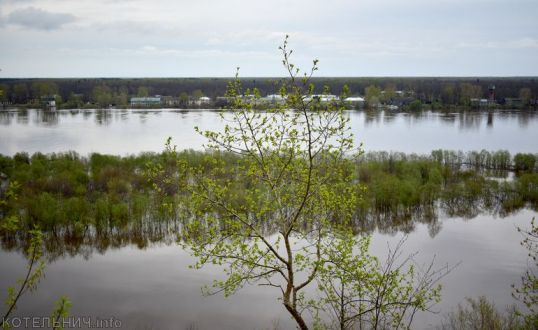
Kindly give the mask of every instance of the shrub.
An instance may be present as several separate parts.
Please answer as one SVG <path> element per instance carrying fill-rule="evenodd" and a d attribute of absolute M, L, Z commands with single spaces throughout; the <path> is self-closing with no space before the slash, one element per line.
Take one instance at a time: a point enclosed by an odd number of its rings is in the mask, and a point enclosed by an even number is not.
<path fill-rule="evenodd" d="M 514 166 L 516 171 L 530 172 L 534 170 L 535 165 L 536 161 L 536 156 L 532 154 L 525 154 L 519 153 L 514 156 Z"/>
<path fill-rule="evenodd" d="M 468 297 L 466 306 L 458 305 L 457 310 L 448 314 L 438 329 L 447 330 L 465 330 L 469 329 L 484 330 L 498 330 L 523 329 L 522 321 L 517 312 L 514 306 L 508 307 L 504 313 L 500 313 L 492 302 L 489 302 L 483 295 L 476 300 Z"/>

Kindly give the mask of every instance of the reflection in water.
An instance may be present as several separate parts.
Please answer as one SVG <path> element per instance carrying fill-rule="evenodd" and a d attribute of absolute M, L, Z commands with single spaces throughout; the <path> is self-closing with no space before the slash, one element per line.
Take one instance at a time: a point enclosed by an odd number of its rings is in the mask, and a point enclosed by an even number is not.
<path fill-rule="evenodd" d="M 521 113 L 521 115 L 517 116 L 519 125 L 522 128 L 527 128 L 529 124 L 529 120 L 532 118 L 533 112 L 532 115 L 528 112 L 523 112 L 525 113 Z"/>
<path fill-rule="evenodd" d="M 74 304 L 71 316 L 88 315 L 103 317 L 111 314 L 124 321 L 124 328 L 133 329 L 149 324 L 159 328 L 186 328 L 194 324 L 199 327 L 241 329 L 264 328 L 271 327 L 271 321 L 277 318 L 284 329 L 293 327 L 281 305 L 277 303 L 275 292 L 259 286 L 248 286 L 232 298 L 224 298 L 220 295 L 208 299 L 201 296 L 200 287 L 218 277 L 221 270 L 213 266 L 201 271 L 188 270 L 187 266 L 195 261 L 186 252 L 173 244 L 175 236 L 166 234 L 181 231 L 181 226 L 173 222 L 153 221 L 150 228 L 143 222 L 121 230 L 109 229 L 99 232 L 87 227 L 75 232 L 67 230 L 46 233 L 46 243 L 54 261 L 47 268 L 47 275 L 32 298 L 23 300 L 18 310 L 23 315 L 49 315 L 51 296 L 68 295 Z M 402 220 L 397 224 L 404 232 L 410 232 L 404 255 L 419 251 L 416 259 L 419 264 L 427 262 L 435 255 L 437 265 L 462 263 L 443 282 L 442 300 L 437 309 L 447 313 L 468 296 L 486 295 L 500 306 L 514 303 L 510 296 L 511 284 L 517 282 L 526 268 L 526 251 L 518 244 L 522 237 L 517 233 L 516 226 L 527 226 L 534 213 L 526 210 L 501 220 L 484 214 L 471 221 L 444 217 L 439 220 L 425 220 L 423 224 Z M 19 255 L 5 251 L 18 250 L 17 246 L 24 240 L 19 237 L 2 237 L 2 243 L 0 276 L 3 280 L 0 289 L 4 290 L 24 269 L 25 263 Z M 374 230 L 372 238 L 372 254 L 382 257 L 386 253 L 388 241 L 393 246 L 403 235 L 397 230 L 381 232 Z M 438 323 L 443 314 L 419 314 L 414 325 L 418 328 L 427 328 Z M 390 221 L 390 216 L 380 216 L 378 221 Z"/>
<path fill-rule="evenodd" d="M 381 123 L 382 116 L 384 112 L 382 111 L 370 110 L 366 110 L 364 113 L 364 125 L 367 126 L 368 126 L 374 123 L 378 124 Z"/>
<path fill-rule="evenodd" d="M 127 121 L 129 118 L 129 112 L 127 110 L 123 109 L 119 112 L 120 118 L 120 120 L 123 121 Z"/>
<path fill-rule="evenodd" d="M 147 112 L 139 112 L 139 120 L 141 124 L 145 124 L 147 121 Z"/>
<path fill-rule="evenodd" d="M 17 112 L 17 124 L 27 125 L 29 123 L 30 117 L 29 110 L 24 109 Z"/>
<path fill-rule="evenodd" d="M 354 223 L 354 233 L 372 233 L 376 231 L 384 234 L 393 235 L 399 232 L 408 233 L 413 232 L 418 224 L 426 225 L 429 231 L 430 237 L 433 238 L 442 230 L 442 223 L 440 219 L 457 217 L 470 220 L 482 215 L 505 218 L 513 215 L 520 211 L 525 205 L 516 206 L 512 205 L 502 206 L 502 200 L 507 197 L 500 194 L 491 194 L 487 193 L 482 195 L 468 196 L 463 197 L 459 196 L 445 197 L 437 201 L 434 206 L 424 205 L 416 206 L 409 209 L 403 209 L 384 212 L 376 212 L 372 211 L 359 214 Z M 538 207 L 534 207 L 538 212 Z"/>
<path fill-rule="evenodd" d="M 47 270 L 47 276 L 32 299 L 25 300 L 19 308 L 20 312 L 48 316 L 51 297 L 66 294 L 74 301 L 73 315 L 114 315 L 124 320 L 126 329 L 151 324 L 159 328 L 182 328 L 199 326 L 203 328 L 266 328 L 271 326 L 271 320 L 285 314 L 270 292 L 259 288 L 248 288 L 248 293 L 234 300 L 202 300 L 199 287 L 214 278 L 218 272 L 213 269 L 206 272 L 189 272 L 185 266 L 192 262 L 185 251 L 173 245 L 185 219 L 176 218 L 164 219 L 152 216 L 149 209 L 138 219 L 131 219 L 124 224 L 56 226 L 45 232 L 45 241 L 49 259 L 53 262 Z M 373 251 L 379 254 L 386 250 L 386 241 L 399 238 L 403 233 L 409 233 L 410 252 L 419 251 L 426 255 L 426 262 L 434 253 L 451 265 L 463 260 L 462 266 L 448 276 L 443 293 L 443 311 L 448 310 L 463 301 L 464 297 L 486 294 L 501 306 L 511 304 L 510 287 L 527 267 L 525 251 L 519 245 L 520 237 L 514 228 L 527 225 L 536 212 L 525 209 L 500 207 L 503 196 L 477 196 L 472 194 L 464 197 L 450 196 L 431 205 L 384 212 L 358 212 L 354 225 L 355 233 L 365 232 L 373 234 Z M 215 129 L 221 126 L 217 113 L 209 111 L 140 111 L 80 110 L 42 114 L 43 110 L 0 111 L 0 153 L 13 154 L 21 150 L 51 152 L 50 145 L 80 152 L 101 151 L 118 154 L 153 150 L 160 151 L 167 136 L 174 136 L 180 148 L 199 148 L 202 142 L 193 138 L 193 125 Z M 396 150 L 428 153 L 435 148 L 474 150 L 485 149 L 536 152 L 538 126 L 536 113 L 505 112 L 449 114 L 427 112 L 411 114 L 378 112 L 349 112 L 359 140 L 380 150 Z M 27 245 L 26 236 L 1 234 L 0 265 L 1 290 L 14 281 L 26 264 L 19 254 L 7 252 L 23 252 Z M 495 126 L 483 144 L 472 144 L 494 120 Z M 20 137 L 33 135 L 39 137 L 34 139 L 19 143 Z M 286 329 L 293 325 L 283 316 L 281 326 Z M 276 230 L 267 222 L 266 235 Z M 132 116 L 138 116 L 139 120 L 128 120 Z M 126 139 L 125 132 L 133 134 Z"/>
<path fill-rule="evenodd" d="M 91 118 L 94 114 L 92 112 L 88 111 L 82 111 L 82 115 L 85 121 L 86 121 Z"/>
<path fill-rule="evenodd" d="M 79 116 L 81 110 L 75 109 L 71 109 L 73 110 L 69 110 L 69 114 L 70 114 L 72 118 L 75 118 Z"/>
<path fill-rule="evenodd" d="M 493 114 L 492 112 L 488 112 L 487 123 L 488 128 L 492 128 L 493 126 Z"/>
<path fill-rule="evenodd" d="M 6 125 L 4 126 L 10 125 L 12 120 L 14 116 L 12 112 L 4 111 L 0 111 L 0 125 Z"/>
<path fill-rule="evenodd" d="M 80 255 L 87 259 L 95 252 L 102 254 L 111 249 L 116 249 L 132 245 L 140 249 L 146 249 L 156 243 L 169 245 L 177 241 L 182 229 L 191 219 L 187 216 L 174 215 L 164 217 L 154 206 L 148 205 L 142 216 L 130 219 L 123 224 L 116 224 L 112 222 L 97 225 L 74 223 L 49 226 L 44 232 L 44 238 L 48 259 L 52 261 L 62 257 Z M 432 206 L 424 205 L 418 206 L 408 209 L 402 209 L 380 212 L 372 210 L 368 211 L 358 211 L 352 223 L 354 234 L 372 234 L 376 232 L 386 235 L 394 236 L 399 233 L 412 234 L 418 226 L 426 226 L 430 238 L 435 238 L 442 230 L 443 219 L 452 218 L 459 218 L 470 220 L 482 216 L 488 216 L 494 218 L 504 218 L 513 216 L 522 210 L 529 212 L 538 212 L 538 207 L 533 211 L 524 206 L 504 208 L 498 203 L 500 197 L 492 195 L 442 198 Z M 22 233 L 15 234 L 0 232 L 1 248 L 7 251 L 18 251 L 24 254 L 28 246 L 28 236 Z M 278 232 L 279 228 L 270 221 L 265 221 L 261 228 L 264 235 L 268 237 Z M 305 223 L 303 227 L 307 231 L 309 224 Z"/>
<path fill-rule="evenodd" d="M 107 126 L 112 122 L 113 116 L 112 118 L 113 113 L 114 112 L 106 109 L 98 109 L 100 110 L 95 110 L 95 121 L 97 125 L 102 125 Z"/>
<path fill-rule="evenodd" d="M 474 113 L 466 112 L 459 115 L 459 129 L 462 130 L 475 130 L 479 129 L 481 124 L 482 118 L 482 114 L 480 113 Z"/>
<path fill-rule="evenodd" d="M 36 125 L 51 126 L 55 126 L 59 124 L 59 115 L 57 111 L 55 110 L 42 110 L 44 111 L 37 112 L 34 116 L 33 121 Z"/>
<path fill-rule="evenodd" d="M 388 111 L 384 113 L 383 119 L 383 123 L 386 124 L 390 124 L 396 120 L 397 119 L 397 115 Z"/>
<path fill-rule="evenodd" d="M 168 245 L 176 242 L 176 238 L 181 229 L 180 221 L 175 220 L 147 221 L 136 221 L 122 227 L 99 228 L 89 225 L 83 227 L 67 226 L 58 227 L 53 230 L 44 232 L 44 240 L 47 259 L 51 261 L 67 257 L 81 256 L 85 259 L 89 259 L 94 253 L 103 254 L 107 251 L 133 245 L 142 250 L 157 243 Z M 7 233 L 1 233 L 1 248 L 6 251 L 18 251 L 26 254 L 29 242 L 26 234 L 22 233 L 15 234 Z"/>
<path fill-rule="evenodd" d="M 453 125 L 456 123 L 457 119 L 459 114 L 455 113 L 445 113 L 439 115 L 439 119 L 444 123 L 448 125 L 448 124 Z"/>
<path fill-rule="evenodd" d="M 204 110 L 119 110 L 112 109 L 96 110 L 58 110 L 54 112 L 40 109 L 0 111 L 0 124 L 4 127 L 0 132 L 0 153 L 11 155 L 20 151 L 47 153 L 74 150 L 84 155 L 91 152 L 118 154 L 131 154 L 146 151 L 161 151 L 167 138 L 172 136 L 179 149 L 201 149 L 205 139 L 194 132 L 194 125 L 201 129 L 220 130 L 224 127 L 218 111 Z M 429 111 L 410 113 L 383 111 L 349 111 L 350 124 L 357 145 L 362 142 L 367 150 L 389 150 L 427 154 L 436 149 L 461 150 L 494 150 L 505 149 L 513 152 L 536 152 L 536 145 L 532 141 L 538 140 L 538 112 L 493 110 L 488 112 L 472 111 L 454 113 L 434 112 Z M 106 145 L 101 142 L 103 135 L 108 139 Z M 129 121 L 134 116 L 138 119 Z M 224 112 L 225 118 L 230 114 Z"/>

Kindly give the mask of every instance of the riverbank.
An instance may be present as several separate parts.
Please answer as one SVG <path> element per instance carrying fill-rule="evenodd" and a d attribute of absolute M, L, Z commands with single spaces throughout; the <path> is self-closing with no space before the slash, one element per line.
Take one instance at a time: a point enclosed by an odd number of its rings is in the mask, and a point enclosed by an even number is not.
<path fill-rule="evenodd" d="M 396 106 L 389 104 L 383 104 L 368 106 L 358 106 L 350 105 L 349 110 L 373 112 L 378 111 L 386 111 L 408 113 L 419 113 L 425 111 L 432 111 L 442 113 L 451 113 L 456 112 L 460 113 L 470 111 L 476 112 L 509 111 L 534 112 L 538 111 L 538 107 L 534 105 L 515 108 L 513 105 L 504 105 L 498 104 L 485 106 L 459 105 L 445 105 L 437 103 L 421 103 L 415 103 L 415 106 Z M 0 111 L 33 110 L 37 109 L 47 111 L 68 110 L 139 110 L 143 109 L 158 110 L 193 111 L 199 110 L 220 111 L 227 111 L 229 108 L 225 105 L 216 106 L 209 104 L 199 105 L 201 106 L 191 105 L 182 107 L 178 106 L 165 105 L 161 105 L 134 107 L 130 105 L 117 105 L 100 107 L 98 104 L 91 104 L 72 106 L 42 106 L 38 104 L 14 104 L 8 103 L 6 104 L 0 104 Z M 261 112 L 272 108 L 270 104 L 269 103 L 253 107 Z"/>

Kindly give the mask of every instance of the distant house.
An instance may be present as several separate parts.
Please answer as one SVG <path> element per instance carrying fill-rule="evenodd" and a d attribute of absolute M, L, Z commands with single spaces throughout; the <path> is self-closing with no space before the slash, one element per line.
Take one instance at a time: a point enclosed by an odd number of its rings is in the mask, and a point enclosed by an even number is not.
<path fill-rule="evenodd" d="M 55 96 L 42 96 L 40 99 L 41 103 L 43 106 L 51 108 L 56 107 L 56 100 Z"/>
<path fill-rule="evenodd" d="M 161 96 L 161 104 L 166 106 L 175 107 L 181 105 L 181 101 L 179 97 L 167 96 Z"/>
<path fill-rule="evenodd" d="M 224 107 L 230 105 L 233 100 L 233 98 L 222 96 L 217 96 L 215 102 L 215 106 L 218 107 Z"/>
<path fill-rule="evenodd" d="M 365 103 L 365 99 L 362 97 L 356 96 L 354 97 L 347 97 L 344 101 L 352 106 L 357 108 L 361 107 L 361 108 L 363 107 Z"/>
<path fill-rule="evenodd" d="M 133 107 L 148 107 L 157 106 L 161 105 L 161 98 L 160 96 L 157 96 L 153 97 L 134 97 L 130 99 L 130 105 Z"/>
<path fill-rule="evenodd" d="M 506 98 L 504 99 L 505 105 L 506 107 L 519 108 L 523 106 L 523 100 L 520 98 Z"/>
<path fill-rule="evenodd" d="M 285 101 L 285 97 L 279 94 L 269 94 L 261 99 L 263 103 L 264 102 L 273 104 L 278 103 L 282 103 Z"/>
<path fill-rule="evenodd" d="M 329 94 L 315 94 L 310 97 L 306 97 L 304 100 L 308 102 L 309 101 L 313 100 L 317 100 L 322 103 L 326 103 L 336 101 L 340 98 L 339 97 L 335 95 Z"/>
<path fill-rule="evenodd" d="M 199 106 L 206 105 L 211 103 L 211 99 L 209 97 L 203 96 L 192 102 L 195 104 L 193 105 Z"/>
<path fill-rule="evenodd" d="M 413 97 L 407 96 L 409 97 L 397 97 L 391 100 L 389 105 L 397 107 L 394 109 L 402 108 L 408 105 L 416 99 Z"/>
<path fill-rule="evenodd" d="M 258 99 L 258 97 L 256 95 L 252 94 L 244 94 L 246 95 L 241 95 L 241 99 L 245 102 L 250 103 L 255 103 Z"/>
<path fill-rule="evenodd" d="M 475 108 L 486 108 L 495 104 L 495 101 L 489 99 L 481 98 L 471 98 L 470 101 L 470 105 Z"/>

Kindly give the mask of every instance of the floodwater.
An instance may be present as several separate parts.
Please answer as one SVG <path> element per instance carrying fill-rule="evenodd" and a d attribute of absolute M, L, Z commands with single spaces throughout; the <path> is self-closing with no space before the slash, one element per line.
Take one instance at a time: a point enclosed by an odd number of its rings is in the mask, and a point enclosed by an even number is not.
<path fill-rule="evenodd" d="M 219 277 L 222 272 L 214 266 L 195 271 L 187 267 L 195 260 L 174 243 L 155 243 L 141 248 L 129 243 L 104 249 L 91 249 L 88 253 L 71 255 L 67 253 L 51 262 L 46 268 L 46 277 L 40 282 L 37 290 L 23 297 L 14 316 L 48 316 L 52 310 L 54 301 L 64 294 L 74 303 L 70 315 L 93 320 L 115 318 L 127 329 L 287 329 L 295 327 L 277 298 L 280 293 L 267 287 L 248 286 L 229 298 L 221 296 L 203 297 L 199 287 Z M 202 149 L 204 140 L 194 132 L 193 127 L 216 130 L 222 127 L 221 119 L 215 111 L 137 110 L 73 110 L 50 112 L 39 110 L 0 110 L 0 153 L 10 155 L 20 151 L 46 153 L 73 150 L 83 155 L 95 152 L 125 155 L 145 151 L 162 151 L 167 136 L 172 136 L 178 148 Z M 441 215 L 435 224 L 416 223 L 408 236 L 404 253 L 419 252 L 415 260 L 425 264 L 435 257 L 437 265 L 460 265 L 443 279 L 442 301 L 437 307 L 441 314 L 420 314 L 416 319 L 415 328 L 429 328 L 438 324 L 444 314 L 469 297 L 484 295 L 494 301 L 500 309 L 515 302 L 511 295 L 511 285 L 519 283 L 520 277 L 528 267 L 527 252 L 519 243 L 523 238 L 516 227 L 530 227 L 530 221 L 537 213 L 526 208 L 505 217 L 483 213 L 471 219 L 457 218 Z M 505 149 L 511 152 L 538 152 L 538 114 L 509 111 L 446 113 L 425 112 L 418 114 L 348 111 L 357 142 L 363 142 L 366 151 L 389 150 L 427 154 L 433 149 L 472 150 L 494 150 Z M 6 293 L 6 289 L 24 274 L 26 262 L 19 249 L 4 249 L 0 250 L 0 293 Z M 387 252 L 387 243 L 394 246 L 404 234 L 400 232 L 391 233 L 374 231 L 372 242 L 372 252 L 381 257 Z"/>
<path fill-rule="evenodd" d="M 23 150 L 30 153 L 39 151 L 45 153 L 73 150 L 84 156 L 92 152 L 124 155 L 138 153 L 142 151 L 162 151 L 167 138 L 172 137 L 174 143 L 181 149 L 203 149 L 204 138 L 194 132 L 195 125 L 204 130 L 219 130 L 224 126 L 218 112 L 209 110 L 71 110 L 51 111 L 33 110 L 0 110 L 0 154 L 12 155 Z M 414 114 L 384 111 L 369 112 L 359 111 L 348 111 L 351 127 L 357 144 L 362 142 L 366 151 L 399 151 L 410 153 L 428 154 L 435 149 L 464 150 L 508 150 L 513 153 L 538 151 L 538 112 L 524 112 L 501 110 L 486 112 L 471 112 L 455 113 L 425 112 Z"/>
<path fill-rule="evenodd" d="M 273 288 L 250 285 L 228 298 L 218 295 L 206 297 L 202 295 L 201 287 L 222 275 L 216 266 L 194 271 L 187 266 L 195 261 L 188 253 L 175 244 L 156 243 L 142 249 L 129 245 L 83 255 L 65 256 L 54 260 L 46 269 L 46 277 L 39 283 L 38 290 L 23 297 L 15 316 L 46 316 L 50 314 L 54 301 L 64 294 L 74 303 L 70 316 L 93 320 L 112 318 L 121 321 L 123 328 L 130 329 L 271 329 L 275 328 L 290 329 L 294 327 L 284 308 L 277 299 L 280 293 Z M 426 264 L 434 258 L 437 266 L 460 264 L 443 279 L 442 302 L 434 308 L 440 314 L 419 314 L 416 318 L 415 327 L 420 329 L 433 327 L 441 321 L 443 314 L 454 308 L 467 297 L 485 296 L 494 301 L 500 308 L 516 303 L 511 296 L 511 285 L 519 283 L 520 277 L 528 267 L 527 252 L 519 243 L 523 237 L 517 231 L 517 226 L 528 227 L 536 211 L 523 210 L 501 219 L 490 215 L 480 215 L 473 219 L 451 218 L 441 216 L 436 226 L 440 226 L 434 236 L 429 225 L 418 223 L 408 235 L 403 256 L 418 251 L 415 260 L 420 264 Z M 25 272 L 25 260 L 20 253 L 5 250 L 0 253 L 1 264 L 0 275 L 2 292 Z M 387 250 L 387 244 L 394 246 L 405 234 L 401 233 L 385 234 L 373 232 L 371 251 L 382 259 Z"/>

